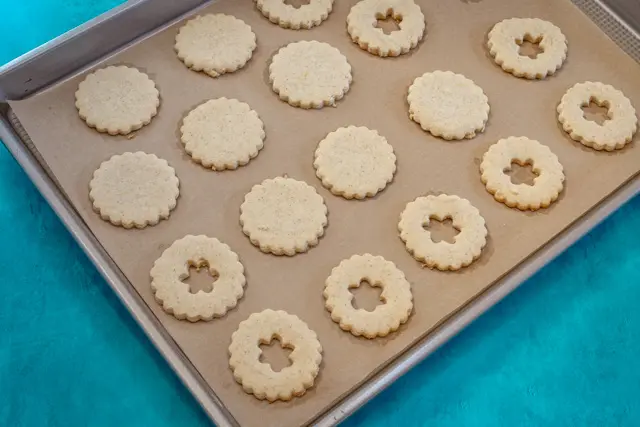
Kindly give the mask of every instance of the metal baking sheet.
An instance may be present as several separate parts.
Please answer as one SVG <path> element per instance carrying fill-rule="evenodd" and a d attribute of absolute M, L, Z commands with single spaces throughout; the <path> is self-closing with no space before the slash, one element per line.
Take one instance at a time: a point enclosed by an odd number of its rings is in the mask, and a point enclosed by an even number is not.
<path fill-rule="evenodd" d="M 8 121 L 3 121 L 1 137 L 50 203 L 112 286 L 134 314 L 156 344 L 218 425 L 232 425 L 233 419 L 181 352 L 140 298 L 131 288 L 119 270 L 109 258 L 60 190 L 37 159 L 37 152 L 28 150 L 29 145 L 15 138 L 17 122 L 6 109 L 6 117 L 14 122 L 12 127 Z M 568 229 L 493 286 L 423 339 L 416 342 L 401 355 L 376 373 L 346 397 L 315 419 L 314 424 L 330 425 L 342 419 L 386 385 L 416 363 L 476 316 L 501 298 L 534 271 L 589 229 L 599 220 L 637 192 L 639 184 L 636 177 Z M 0 88 L 5 87 L 3 77 L 0 72 Z M 21 68 L 13 64 L 13 72 Z M 23 139 L 28 141 L 28 136 L 23 133 Z M 52 79 L 48 84 L 55 83 L 56 79 Z"/>

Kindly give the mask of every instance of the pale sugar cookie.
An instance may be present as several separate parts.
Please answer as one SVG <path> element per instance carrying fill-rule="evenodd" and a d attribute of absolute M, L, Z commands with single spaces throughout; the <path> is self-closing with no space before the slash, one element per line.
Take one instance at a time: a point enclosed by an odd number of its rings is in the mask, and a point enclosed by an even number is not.
<path fill-rule="evenodd" d="M 249 26 L 241 20 L 229 15 L 221 14 L 208 14 L 193 18 L 180 28 L 175 40 L 175 48 L 178 58 L 184 62 L 187 67 L 195 71 L 202 71 L 212 77 L 217 77 L 223 74 L 233 72 L 243 67 L 251 58 L 256 46 L 256 37 Z"/>
<path fill-rule="evenodd" d="M 631 141 L 637 129 L 637 121 L 636 112 L 629 99 L 620 91 L 611 86 L 598 82 L 583 82 L 575 85 L 566 92 L 557 108 L 559 121 L 562 125 L 564 130 L 575 140 L 593 149 L 611 151 L 622 148 Z M 585 118 L 582 108 L 588 106 L 592 101 L 601 107 L 608 108 L 607 120 L 601 125 L 595 122 L 590 121 Z"/>
<path fill-rule="evenodd" d="M 392 181 L 396 168 L 396 157 L 391 146 L 383 136 L 379 135 L 377 131 L 362 127 L 349 126 L 341 128 L 329 134 L 319 144 L 315 154 L 314 166 L 316 170 L 316 174 L 321 180 L 324 186 L 334 194 L 349 199 L 362 199 L 373 196 L 384 189 L 388 183 Z"/>
<path fill-rule="evenodd" d="M 315 41 L 301 41 L 289 44 L 278 51 L 269 67 L 269 77 L 273 89 L 281 99 L 293 106 L 307 109 L 312 108 L 321 108 L 325 106 L 335 106 L 337 100 L 341 99 L 348 91 L 352 80 L 351 67 L 342 53 L 337 49 L 326 43 Z"/>
<path fill-rule="evenodd" d="M 322 198 L 315 189 L 304 182 L 289 178 L 277 177 L 272 179 L 268 179 L 253 187 L 245 197 L 240 209 L 240 222 L 244 232 L 250 239 L 251 243 L 260 248 L 263 252 L 272 254 L 293 256 L 297 253 L 304 252 L 317 244 L 327 224 L 327 209 Z"/>
<path fill-rule="evenodd" d="M 245 283 L 244 268 L 237 256 L 228 246 L 217 239 L 202 235 L 196 236 L 188 235 L 176 241 L 162 253 L 161 257 L 156 260 L 150 272 L 151 280 L 151 288 L 156 300 L 166 312 L 181 320 L 185 319 L 194 322 L 201 320 L 210 321 L 215 317 L 223 317 L 228 310 L 236 306 L 237 302 L 243 296 Z M 188 285 L 183 281 L 189 277 L 189 267 L 200 269 L 204 267 L 208 269 L 212 276 L 217 276 L 211 292 L 205 292 L 201 290 L 196 293 L 191 293 Z"/>
<path fill-rule="evenodd" d="M 425 18 L 419 6 L 412 0 L 362 0 L 352 7 L 347 19 L 347 30 L 353 41 L 363 49 L 371 53 L 382 57 L 397 56 L 406 53 L 415 48 L 425 34 Z M 382 29 L 377 27 L 377 20 L 391 18 L 398 22 L 399 30 L 385 34 Z"/>
<path fill-rule="evenodd" d="M 148 124 L 157 113 L 160 102 L 159 93 L 153 81 L 145 74 L 134 68 L 123 66 L 109 66 L 89 74 L 80 84 L 75 94 L 76 104 L 80 117 L 90 126 L 98 131 L 115 135 L 121 134 L 126 135 Z"/>
<path fill-rule="evenodd" d="M 482 250 L 486 244 L 487 231 L 484 219 L 478 210 L 468 200 L 452 195 L 444 195 L 432 196 L 420 197 L 409 203 L 401 214 L 398 226 L 400 233 L 400 237 L 405 243 L 407 249 L 413 256 L 417 260 L 429 267 L 441 270 L 456 270 L 469 265 L 480 256 Z M 460 232 L 454 238 L 454 244 L 444 241 L 434 242 L 429 231 L 425 229 L 432 218 L 442 222 L 446 219 L 451 219 L 453 227 Z"/>
<path fill-rule="evenodd" d="M 409 117 L 432 135 L 448 140 L 457 140 L 467 138 L 473 138 L 477 132 L 482 132 L 488 119 L 490 109 L 487 97 L 481 88 L 472 81 L 462 75 L 447 71 L 435 71 L 426 73 L 415 79 L 408 92 L 409 112 Z"/>
<path fill-rule="evenodd" d="M 152 154 L 128 152 L 120 155 L 115 155 L 100 165 L 89 184 L 89 197 L 93 204 L 94 210 L 105 220 L 128 229 L 133 227 L 143 228 L 149 225 L 155 225 L 162 219 L 167 219 L 171 212 L 176 206 L 179 193 L 179 181 L 174 170 L 166 161 Z"/>
<path fill-rule="evenodd" d="M 382 256 L 365 255 L 355 255 L 348 259 L 343 261 L 332 270 L 331 274 L 325 283 L 324 296 L 326 300 L 326 308 L 331 314 L 332 320 L 339 324 L 340 328 L 351 333 L 356 336 L 363 336 L 370 339 L 386 336 L 390 333 L 395 331 L 408 320 L 413 307 L 411 287 L 403 272 L 396 267 L 394 263 L 385 260 Z M 370 285 L 382 288 L 382 292 L 380 298 L 383 304 L 379 305 L 372 311 L 354 308 L 352 304 L 353 295 L 349 290 L 360 286 L 362 281 L 367 281 Z"/>
<path fill-rule="evenodd" d="M 510 18 L 496 24 L 489 33 L 487 45 L 496 63 L 506 71 L 518 77 L 530 79 L 542 79 L 555 73 L 562 65 L 567 55 L 567 42 L 566 38 L 560 29 L 550 22 L 535 18 Z M 533 43 L 539 43 L 540 53 L 534 58 L 520 55 L 519 49 L 524 40 Z"/>
<path fill-rule="evenodd" d="M 309 29 L 320 24 L 327 19 L 332 10 L 334 0 L 309 0 L 308 4 L 303 4 L 297 8 L 292 5 L 285 3 L 285 0 L 255 0 L 257 7 L 262 13 L 267 18 L 272 22 L 284 28 L 293 29 Z"/>
<path fill-rule="evenodd" d="M 256 112 L 247 104 L 234 99 L 220 98 L 205 102 L 194 109 L 185 117 L 181 130 L 181 139 L 187 152 L 194 161 L 214 170 L 234 169 L 245 164 L 258 155 L 259 150 L 262 149 L 265 136 L 263 123 Z"/>
<path fill-rule="evenodd" d="M 238 328 L 232 335 L 229 351 L 230 356 L 229 363 L 235 379 L 243 388 L 245 392 L 253 394 L 258 399 L 273 402 L 277 400 L 287 401 L 305 394 L 306 390 L 312 387 L 319 372 L 322 358 L 322 348 L 315 332 L 296 316 L 285 312 L 268 309 L 261 312 L 252 314 L 239 324 Z M 270 365 L 260 361 L 261 350 L 259 344 L 268 344 L 274 339 L 278 339 L 282 347 L 292 349 L 289 358 L 291 364 L 278 372 L 273 371 Z"/>
<path fill-rule="evenodd" d="M 510 207 L 515 207 L 521 210 L 535 210 L 547 207 L 557 199 L 563 188 L 564 177 L 563 168 L 555 154 L 546 146 L 537 141 L 522 137 L 510 137 L 500 140 L 491 146 L 484 155 L 480 168 L 482 181 L 485 185 L 488 192 L 492 194 L 496 200 L 505 204 Z M 530 164 L 535 175 L 532 186 L 525 184 L 514 184 L 506 173 L 512 166 L 513 161 L 522 166 Z"/>

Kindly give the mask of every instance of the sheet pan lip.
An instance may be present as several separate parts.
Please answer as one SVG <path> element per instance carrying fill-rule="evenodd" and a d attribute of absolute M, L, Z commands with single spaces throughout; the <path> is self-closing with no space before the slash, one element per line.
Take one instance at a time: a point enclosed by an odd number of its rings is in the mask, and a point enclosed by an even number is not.
<path fill-rule="evenodd" d="M 75 38 L 81 37 L 87 31 L 103 22 L 111 19 L 115 16 L 125 13 L 139 3 L 146 0 L 131 0 L 119 5 L 68 31 L 23 54 L 0 67 L 0 78 L 8 72 L 13 71 L 22 67 L 26 64 L 38 60 L 39 57 L 56 47 Z"/>
<path fill-rule="evenodd" d="M 585 214 L 552 240 L 476 298 L 466 305 L 387 364 L 331 407 L 308 423 L 315 426 L 332 426 L 342 421 L 445 343 L 478 317 L 514 290 L 528 278 L 570 246 L 623 204 L 640 192 L 640 176 L 636 175 L 625 184 Z M 239 425 L 233 418 L 166 331 L 158 324 L 139 318 L 126 299 L 132 297 L 123 295 L 117 286 L 127 286 L 128 282 L 112 261 L 102 264 L 102 258 L 111 261 L 105 251 L 35 158 L 12 129 L 0 110 L 0 135 L 7 147 L 87 255 L 173 369 L 205 410 L 213 422 L 222 427 Z M 131 0 L 67 33 L 60 37 L 79 37 L 83 31 L 117 14 L 124 13 L 131 7 L 152 0 Z M 6 72 L 18 70 L 54 46 L 57 38 L 0 67 L 0 81 Z M 591 3 L 599 7 L 632 35 L 640 39 L 639 30 L 631 26 L 607 5 L 608 0 L 570 0 L 575 4 Z M 128 46 L 162 30 L 184 16 L 180 16 L 99 59 L 101 61 L 124 49 Z M 152 320 L 156 318 L 129 284 L 136 304 L 149 311 Z M 95 63 L 95 61 L 52 83 L 56 84 L 82 72 Z M 216 0 L 203 0 L 200 7 L 211 5 Z M 0 83 L 0 105 L 4 98 Z M 47 87 L 40 87 L 35 92 L 40 92 Z M 115 280 L 123 282 L 116 286 Z M 165 341 L 159 344 L 157 340 Z"/>
<path fill-rule="evenodd" d="M 636 28 L 628 23 L 628 22 L 615 11 L 612 8 L 608 3 L 611 3 L 612 0 L 577 0 L 581 3 L 588 3 L 590 2 L 595 4 L 601 8 L 605 12 L 610 16 L 617 21 L 617 23 L 627 30 L 627 31 L 637 39 L 640 40 L 640 28 Z M 576 0 L 572 0 L 571 0 L 575 4 Z"/>
<path fill-rule="evenodd" d="M 129 0 L 37 47 L 4 65 L 0 65 L 0 103 L 11 100 L 16 101 L 38 94 L 85 71 L 99 63 L 104 61 L 133 45 L 142 41 L 212 4 L 218 0 L 183 0 L 179 2 L 172 0 Z M 129 37 L 109 46 L 101 46 L 92 50 L 91 58 L 78 64 L 78 54 L 67 46 L 75 43 L 77 48 L 77 41 L 93 33 L 99 33 L 103 35 L 107 32 L 104 28 L 100 29 L 100 25 L 105 25 L 112 21 L 121 22 L 129 13 L 137 16 L 136 24 L 140 23 L 140 16 L 146 16 L 150 8 L 162 9 L 162 2 L 170 4 L 174 13 L 165 14 L 161 18 L 155 17 L 155 25 L 141 31 L 130 31 Z M 71 56 L 75 67 L 64 71 L 56 70 L 56 75 L 45 79 L 32 87 L 28 87 L 33 77 L 17 79 L 20 74 L 29 75 L 29 66 L 35 63 L 48 61 L 55 63 L 50 56 L 57 50 L 62 50 L 62 55 L 55 55 L 65 57 Z M 52 71 L 47 67 L 40 66 L 31 70 L 36 77 L 36 81 L 42 80 L 43 70 Z"/>

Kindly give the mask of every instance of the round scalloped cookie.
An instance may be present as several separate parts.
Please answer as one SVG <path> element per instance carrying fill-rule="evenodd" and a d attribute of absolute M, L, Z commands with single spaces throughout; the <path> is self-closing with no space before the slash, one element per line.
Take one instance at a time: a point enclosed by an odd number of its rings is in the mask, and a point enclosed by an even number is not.
<path fill-rule="evenodd" d="M 547 207 L 557 199 L 563 188 L 564 177 L 563 168 L 555 154 L 546 146 L 537 141 L 522 137 L 510 137 L 500 140 L 491 146 L 484 155 L 480 168 L 482 181 L 485 185 L 487 190 L 498 201 L 521 210 L 535 210 Z M 511 168 L 513 162 L 523 166 L 530 162 L 535 177 L 532 185 L 512 183 L 511 178 L 504 172 Z"/>
<path fill-rule="evenodd" d="M 242 386 L 244 391 L 252 394 L 258 399 L 273 402 L 277 400 L 287 401 L 305 394 L 306 390 L 312 387 L 319 372 L 322 358 L 322 348 L 316 333 L 312 330 L 299 318 L 284 311 L 276 311 L 267 309 L 261 312 L 252 314 L 245 320 L 241 322 L 231 338 L 229 364 L 235 379 Z M 289 359 L 292 363 L 278 372 L 273 371 L 270 365 L 259 360 L 261 353 L 260 344 L 269 343 L 276 337 L 280 342 L 281 346 L 292 349 Z"/>
<path fill-rule="evenodd" d="M 396 56 L 407 53 L 418 45 L 425 33 L 425 19 L 420 7 L 412 0 L 362 0 L 353 6 L 347 18 L 347 30 L 352 40 L 364 50 L 381 57 Z M 398 24 L 399 29 L 388 34 L 384 33 L 381 28 L 377 28 L 377 19 L 393 18 Z"/>
<path fill-rule="evenodd" d="M 147 125 L 157 113 L 160 102 L 159 92 L 154 82 L 145 74 L 135 68 L 124 66 L 110 66 L 95 71 L 90 74 L 80 83 L 75 95 L 76 100 L 75 104 L 81 117 L 88 125 L 98 131 L 112 135 L 126 135 Z"/>
<path fill-rule="evenodd" d="M 255 0 L 257 7 L 267 19 L 283 28 L 296 30 L 303 29 L 308 29 L 320 25 L 323 21 L 327 19 L 332 10 L 334 0 L 309 0 L 309 3 L 301 5 L 298 7 L 288 4 L 283 0 Z"/>
<path fill-rule="evenodd" d="M 382 257 L 369 254 L 356 255 L 344 260 L 332 270 L 331 274 L 326 280 L 323 294 L 326 300 L 325 306 L 330 313 L 333 321 L 339 324 L 340 328 L 351 333 L 356 336 L 363 336 L 370 339 L 386 336 L 390 333 L 398 330 L 401 324 L 406 323 L 413 309 L 413 298 L 410 284 L 406 279 L 404 273 L 396 267 L 394 263 L 386 260 Z M 353 295 L 349 290 L 359 286 L 362 281 L 367 281 L 371 286 L 380 287 L 382 291 L 380 297 L 383 304 L 379 305 L 372 311 L 357 309 L 352 305 Z"/>
<path fill-rule="evenodd" d="M 517 77 L 529 79 L 542 79 L 555 73 L 562 65 L 566 58 L 568 49 L 566 38 L 560 29 L 550 22 L 535 18 L 510 18 L 496 24 L 489 33 L 487 44 L 491 55 L 496 63 L 501 66 L 503 70 L 512 74 Z M 519 50 L 524 40 L 533 43 L 538 43 L 541 51 L 535 58 L 520 55 Z"/>
<path fill-rule="evenodd" d="M 244 273 L 244 267 L 240 262 L 236 253 L 231 250 L 229 246 L 216 239 L 202 235 L 196 236 L 188 235 L 172 243 L 155 262 L 150 274 L 152 280 L 151 288 L 155 298 L 165 311 L 180 320 L 186 319 L 192 322 L 203 320 L 208 321 L 214 318 L 224 316 L 228 310 L 236 306 L 239 299 L 243 297 L 246 280 Z M 183 281 L 189 277 L 189 267 L 201 268 L 206 267 L 212 276 L 217 276 L 213 289 L 209 292 L 200 291 L 192 293 L 188 284 Z"/>
<path fill-rule="evenodd" d="M 256 37 L 250 26 L 243 21 L 230 15 L 220 14 L 208 14 L 193 18 L 181 27 L 175 39 L 175 49 L 178 57 L 189 68 L 195 71 L 201 71 L 212 77 L 217 77 L 223 74 L 235 72 L 243 67 L 251 58 L 256 46 Z"/>
<path fill-rule="evenodd" d="M 249 238 L 252 243 L 266 253 L 291 256 L 307 251 L 318 243 L 327 225 L 327 209 L 323 199 L 314 188 L 304 182 L 289 178 L 278 177 L 265 180 L 260 184 L 255 185 L 246 196 L 240 208 L 240 223 L 244 232 Z"/>
<path fill-rule="evenodd" d="M 479 86 L 465 76 L 448 71 L 435 71 L 426 73 L 415 79 L 408 92 L 409 117 L 432 135 L 448 140 L 457 140 L 475 137 L 478 132 L 482 132 L 488 119 L 490 108 L 487 97 Z"/>
<path fill-rule="evenodd" d="M 338 49 L 326 43 L 315 41 L 301 41 L 288 44 L 276 53 L 269 68 L 269 77 L 274 91 L 284 101 L 295 107 L 307 109 L 312 108 L 321 108 L 325 106 L 336 106 L 336 101 L 340 100 L 348 92 L 352 80 L 351 67 L 346 58 Z"/>
<path fill-rule="evenodd" d="M 184 118 L 181 130 L 181 139 L 186 151 L 194 161 L 205 167 L 218 171 L 237 168 L 248 163 L 251 159 L 256 157 L 263 146 L 263 142 L 265 137 L 264 126 L 257 113 L 247 104 L 234 99 L 228 99 L 224 97 L 207 101 L 194 109 Z"/>
<path fill-rule="evenodd" d="M 143 228 L 149 225 L 155 225 L 162 219 L 167 219 L 172 211 L 176 206 L 179 193 L 179 181 L 173 168 L 163 159 L 159 158 L 153 154 L 127 152 L 120 155 L 115 155 L 100 165 L 89 184 L 89 197 L 93 204 L 94 210 L 100 214 L 101 218 L 115 225 L 127 228 Z"/>
<path fill-rule="evenodd" d="M 636 112 L 630 101 L 623 93 L 612 86 L 597 82 L 585 82 L 576 84 L 566 92 L 557 108 L 559 121 L 571 138 L 590 148 L 609 151 L 620 149 L 632 141 L 634 135 L 637 130 L 637 119 Z M 608 108 L 608 118 L 602 125 L 588 120 L 584 116 L 582 108 L 588 106 L 592 101 L 600 106 Z"/>
<path fill-rule="evenodd" d="M 486 244 L 487 231 L 484 219 L 477 208 L 467 200 L 454 195 L 441 194 L 437 196 L 432 195 L 420 197 L 409 203 L 401 214 L 398 226 L 401 240 L 405 242 L 406 249 L 412 254 L 415 259 L 423 263 L 430 268 L 436 268 L 440 270 L 458 270 L 469 265 L 481 255 L 482 250 Z M 434 242 L 429 231 L 424 228 L 432 218 L 440 221 L 451 219 L 453 227 L 460 231 L 454 238 L 454 244 L 444 241 Z"/>
<path fill-rule="evenodd" d="M 315 152 L 314 166 L 318 177 L 322 182 L 323 186 L 328 189 L 334 194 L 349 199 L 361 199 L 374 196 L 385 188 L 393 179 L 396 168 L 396 157 L 391 146 L 386 139 L 376 131 L 363 127 L 350 126 L 341 128 L 328 134 L 319 144 Z"/>

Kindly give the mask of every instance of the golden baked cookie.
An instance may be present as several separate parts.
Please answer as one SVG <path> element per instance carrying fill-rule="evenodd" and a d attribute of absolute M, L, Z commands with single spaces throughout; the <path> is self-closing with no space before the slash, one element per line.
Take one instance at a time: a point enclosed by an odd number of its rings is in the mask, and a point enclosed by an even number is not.
<path fill-rule="evenodd" d="M 309 3 L 304 4 L 297 8 L 288 4 L 283 0 L 255 0 L 257 7 L 267 19 L 283 28 L 298 30 L 301 29 L 308 29 L 320 25 L 323 21 L 327 19 L 332 10 L 334 0 L 309 0 Z"/>
<path fill-rule="evenodd" d="M 88 125 L 98 131 L 112 135 L 126 135 L 147 125 L 157 113 L 160 102 L 159 92 L 154 83 L 148 76 L 135 68 L 124 66 L 110 66 L 95 71 L 87 76 L 80 84 L 75 94 L 77 110 L 80 116 Z"/>
<path fill-rule="evenodd" d="M 350 126 L 337 129 L 320 142 L 315 153 L 314 167 L 325 188 L 329 189 L 333 194 L 341 196 L 347 199 L 361 199 L 374 196 L 381 191 L 392 181 L 396 168 L 396 157 L 391 146 L 386 139 L 376 131 L 363 127 Z"/>
<path fill-rule="evenodd" d="M 630 101 L 623 93 L 612 86 L 597 82 L 583 82 L 575 85 L 566 92 L 557 108 L 559 121 L 562 125 L 564 130 L 575 140 L 588 147 L 598 150 L 611 151 L 622 148 L 631 141 L 637 129 L 637 119 L 636 112 Z M 608 108 L 608 118 L 602 125 L 588 120 L 584 116 L 582 108 L 588 106 L 592 101 L 601 107 Z"/>
<path fill-rule="evenodd" d="M 348 259 L 344 260 L 332 270 L 331 274 L 326 280 L 323 294 L 326 300 L 325 306 L 330 313 L 333 321 L 339 324 L 340 328 L 351 333 L 356 336 L 363 336 L 370 339 L 386 336 L 390 333 L 395 331 L 408 320 L 413 308 L 412 295 L 410 284 L 406 279 L 404 273 L 396 267 L 394 263 L 386 260 L 382 257 L 369 254 L 355 255 Z M 380 298 L 383 304 L 379 305 L 372 311 L 354 308 L 352 304 L 353 295 L 349 290 L 360 286 L 361 281 L 366 281 L 372 286 L 383 288 Z"/>
<path fill-rule="evenodd" d="M 287 401 L 305 394 L 306 390 L 312 387 L 319 372 L 322 358 L 322 348 L 315 332 L 296 316 L 285 312 L 268 309 L 261 312 L 251 314 L 248 319 L 242 321 L 232 336 L 229 348 L 229 364 L 235 379 L 243 388 L 245 392 L 250 393 L 260 400 L 266 399 L 271 402 L 278 400 Z M 279 340 L 281 345 L 293 350 L 289 356 L 291 365 L 278 372 L 273 371 L 270 365 L 259 360 L 261 353 L 260 344 L 269 344 L 274 338 Z"/>
<path fill-rule="evenodd" d="M 224 97 L 207 101 L 194 109 L 185 117 L 181 130 L 181 140 L 185 146 L 185 150 L 195 162 L 217 171 L 228 169 L 235 169 L 248 163 L 252 158 L 256 157 L 263 146 L 265 135 L 263 123 L 256 112 L 247 104 L 234 99 L 228 99 Z"/>
<path fill-rule="evenodd" d="M 115 155 L 100 165 L 89 184 L 89 197 L 93 204 L 94 210 L 105 220 L 128 229 L 133 227 L 143 228 L 149 225 L 155 225 L 162 219 L 167 219 L 172 211 L 176 206 L 179 193 L 179 181 L 173 168 L 164 160 L 152 154 L 128 152 L 120 155 Z"/>
<path fill-rule="evenodd" d="M 418 45 L 425 33 L 425 18 L 419 6 L 412 0 L 362 0 L 353 6 L 347 18 L 347 30 L 353 41 L 368 52 L 382 57 L 397 56 L 407 53 Z M 397 21 L 399 29 L 388 34 L 384 33 L 381 28 L 377 28 L 377 20 L 391 18 Z"/>
<path fill-rule="evenodd" d="M 348 92 L 352 80 L 351 67 L 346 58 L 338 49 L 326 43 L 315 41 L 301 41 L 288 44 L 276 53 L 269 68 L 269 77 L 273 90 L 284 101 L 295 107 L 307 109 L 328 106 L 336 106 L 336 101 L 340 100 Z"/>
<path fill-rule="evenodd" d="M 236 253 L 231 250 L 228 246 L 217 239 L 202 235 L 196 236 L 188 235 L 172 243 L 155 262 L 150 272 L 151 280 L 151 288 L 156 300 L 166 312 L 181 320 L 185 319 L 194 322 L 201 320 L 209 321 L 216 317 L 223 317 L 229 309 L 235 307 L 238 301 L 243 295 L 246 282 L 243 266 L 240 262 Z M 189 267 L 201 268 L 206 267 L 212 276 L 218 276 L 211 292 L 205 292 L 201 290 L 196 293 L 191 293 L 189 286 L 183 281 L 189 277 Z"/>
<path fill-rule="evenodd" d="M 557 199 L 563 188 L 564 177 L 563 168 L 555 154 L 546 146 L 537 141 L 522 137 L 511 137 L 500 140 L 491 146 L 484 155 L 480 168 L 482 181 L 485 185 L 488 192 L 492 194 L 496 200 L 505 204 L 510 207 L 522 210 L 535 210 L 547 207 Z M 513 162 L 523 166 L 529 162 L 535 175 L 533 185 L 521 184 L 514 184 L 505 172 L 511 168 Z"/>
<path fill-rule="evenodd" d="M 490 108 L 487 97 L 479 86 L 465 76 L 448 71 L 436 71 L 426 73 L 415 79 L 408 92 L 409 114 L 410 119 L 416 122 L 426 131 L 437 137 L 447 140 L 458 140 L 466 138 L 473 138 L 478 132 L 482 132 L 488 119 Z"/>
<path fill-rule="evenodd" d="M 420 197 L 409 203 L 401 214 L 398 226 L 400 237 L 405 243 L 407 249 L 413 256 L 417 260 L 429 267 L 441 270 L 458 270 L 469 265 L 480 256 L 482 250 L 486 244 L 487 231 L 484 219 L 478 210 L 467 200 L 454 195 L 441 194 L 437 196 L 431 195 L 424 197 Z M 432 218 L 441 221 L 451 219 L 454 228 L 460 231 L 454 238 L 454 244 L 444 241 L 434 242 L 429 231 L 425 229 Z"/>
<path fill-rule="evenodd" d="M 322 198 L 314 188 L 304 182 L 290 178 L 276 177 L 277 178 L 264 180 L 261 184 L 255 185 L 246 196 L 240 208 L 240 223 L 244 232 L 249 238 L 252 243 L 266 253 L 291 256 L 307 251 L 318 243 L 327 225 L 327 209 Z"/>
<path fill-rule="evenodd" d="M 175 39 L 175 49 L 178 57 L 190 70 L 201 71 L 212 77 L 217 77 L 226 73 L 230 73 L 242 68 L 251 58 L 256 46 L 256 37 L 250 26 L 243 21 L 230 15 L 220 14 L 208 14 L 193 18 L 181 27 Z"/>
<path fill-rule="evenodd" d="M 535 18 L 510 18 L 496 24 L 489 33 L 487 44 L 491 55 L 497 64 L 501 66 L 503 70 L 516 76 L 528 79 L 542 79 L 555 73 L 562 65 L 566 58 L 568 49 L 566 38 L 560 29 L 550 22 Z M 542 52 L 533 58 L 519 54 L 520 46 L 524 41 L 538 43 Z"/>

